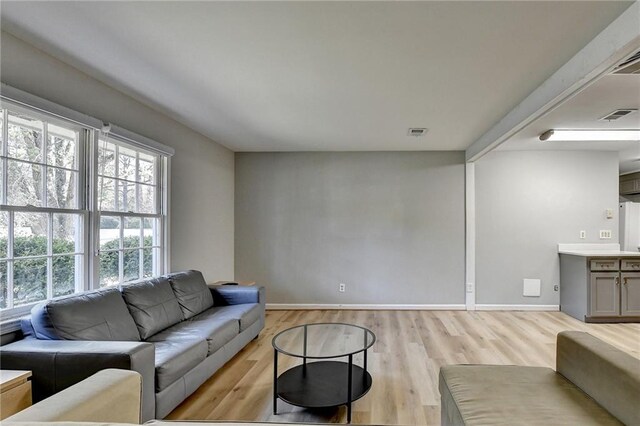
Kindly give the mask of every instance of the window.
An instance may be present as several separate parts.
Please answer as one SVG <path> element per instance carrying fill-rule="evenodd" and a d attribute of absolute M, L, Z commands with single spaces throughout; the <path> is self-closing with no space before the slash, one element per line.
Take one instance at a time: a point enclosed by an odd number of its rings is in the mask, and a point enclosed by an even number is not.
<path fill-rule="evenodd" d="M 79 124 L 20 105 L 3 100 L 0 110 L 0 319 L 22 314 L 39 301 L 90 289 L 116 285 L 162 274 L 167 271 L 167 248 L 165 243 L 167 220 L 165 202 L 167 198 L 165 184 L 169 156 L 155 149 L 159 144 L 148 140 L 149 148 L 130 137 L 130 133 L 120 129 L 126 136 L 103 134 L 93 126 Z"/>
<path fill-rule="evenodd" d="M 85 218 L 84 201 L 80 189 L 84 176 L 81 172 L 84 167 L 80 141 L 84 134 L 80 128 L 49 121 L 44 117 L 24 113 L 20 110 L 3 109 L 1 124 L 2 133 L 0 171 L 2 183 L 0 221 L 0 309 L 9 309 L 30 304 L 45 299 L 69 294 L 82 288 L 85 248 L 82 231 Z"/>
<path fill-rule="evenodd" d="M 101 287 L 115 285 L 153 276 L 159 274 L 161 241 L 160 232 L 162 219 L 159 202 L 161 198 L 158 182 L 160 166 L 160 156 L 129 146 L 125 143 L 116 142 L 100 139 L 98 149 L 98 210 L 100 214 L 99 227 L 99 282 Z"/>

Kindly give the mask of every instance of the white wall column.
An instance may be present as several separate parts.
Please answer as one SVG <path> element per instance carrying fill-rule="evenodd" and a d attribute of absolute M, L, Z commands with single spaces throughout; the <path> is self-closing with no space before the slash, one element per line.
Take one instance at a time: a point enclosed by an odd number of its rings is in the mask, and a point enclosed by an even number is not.
<path fill-rule="evenodd" d="M 465 244 L 465 301 L 467 310 L 475 310 L 476 292 L 476 260 L 475 256 L 476 240 L 476 221 L 475 198 L 475 164 L 472 162 L 467 162 L 465 166 L 465 226 L 466 230 L 465 235 L 466 240 Z"/>

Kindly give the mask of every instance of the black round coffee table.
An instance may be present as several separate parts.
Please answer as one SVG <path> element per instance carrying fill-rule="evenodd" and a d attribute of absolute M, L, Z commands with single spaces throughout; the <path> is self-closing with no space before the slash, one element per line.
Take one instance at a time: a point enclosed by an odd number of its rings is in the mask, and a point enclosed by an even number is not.
<path fill-rule="evenodd" d="M 302 325 L 290 328 L 279 333 L 273 338 L 274 360 L 273 412 L 277 415 L 277 402 L 278 398 L 290 404 L 307 408 L 323 408 L 347 405 L 347 422 L 351 423 L 351 406 L 353 401 L 357 400 L 366 394 L 372 385 L 372 378 L 367 369 L 367 351 L 374 343 L 376 338 L 373 332 L 361 326 L 341 323 L 317 323 Z M 278 353 L 302 359 L 302 364 L 291 368 L 278 375 Z M 354 355 L 363 352 L 363 366 L 356 365 L 353 361 Z M 348 362 L 336 360 L 338 358 L 347 358 Z"/>

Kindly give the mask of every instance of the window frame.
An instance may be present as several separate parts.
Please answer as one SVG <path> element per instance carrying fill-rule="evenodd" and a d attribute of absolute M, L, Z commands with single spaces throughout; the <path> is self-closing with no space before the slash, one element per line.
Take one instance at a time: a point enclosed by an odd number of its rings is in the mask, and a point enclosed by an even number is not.
<path fill-rule="evenodd" d="M 137 280 L 123 282 L 124 276 L 123 270 L 124 258 L 124 252 L 143 248 L 124 248 L 123 243 L 126 218 L 138 218 L 142 220 L 148 218 L 157 220 L 159 224 L 157 238 L 159 245 L 153 245 L 145 248 L 157 249 L 159 253 L 153 276 L 161 275 L 169 270 L 165 252 L 169 252 L 167 244 L 168 240 L 167 231 L 168 215 L 166 206 L 163 201 L 168 187 L 164 185 L 166 170 L 165 165 L 168 161 L 168 156 L 140 147 L 133 145 L 122 137 L 109 135 L 106 142 L 121 146 L 155 156 L 154 167 L 154 181 L 155 195 L 154 200 L 156 213 L 141 213 L 118 210 L 117 182 L 122 180 L 117 175 L 118 165 L 118 148 L 116 148 L 114 157 L 115 165 L 115 174 L 113 178 L 116 183 L 116 192 L 114 196 L 116 210 L 100 210 L 99 201 L 99 178 L 106 175 L 99 175 L 99 152 L 101 140 L 106 137 L 98 134 L 95 138 L 92 155 L 94 164 L 92 182 L 93 193 L 91 199 L 94 214 L 90 216 L 92 233 L 94 240 L 92 244 L 93 249 L 92 262 L 92 280 L 95 289 L 100 288 L 100 224 L 102 216 L 118 217 L 120 224 L 119 248 L 108 252 L 117 252 L 119 260 L 119 285 L 126 285 Z M 142 262 L 140 268 L 138 279 L 142 279 Z M 136 188 L 136 198 L 140 195 Z"/>
<path fill-rule="evenodd" d="M 87 241 L 88 211 L 86 207 L 86 179 L 88 167 L 86 161 L 87 129 L 74 123 L 67 122 L 58 118 L 7 101 L 3 99 L 0 111 L 3 121 L 0 161 L 2 165 L 0 200 L 0 211 L 8 213 L 7 256 L 2 260 L 7 262 L 7 275 L 6 279 L 8 307 L 0 310 L 0 320 L 26 314 L 38 301 L 17 306 L 13 305 L 14 271 L 15 261 L 31 259 L 47 259 L 47 272 L 46 283 L 47 299 L 53 298 L 53 259 L 63 254 L 53 254 L 52 248 L 53 228 L 52 223 L 54 214 L 70 214 L 77 215 L 82 223 L 78 228 L 79 234 L 76 238 L 76 245 L 79 241 L 82 248 L 66 255 L 82 256 L 81 267 L 75 270 L 75 293 L 86 290 L 88 273 L 88 261 L 87 257 L 88 247 Z M 37 162 L 9 157 L 8 145 L 9 121 L 9 111 L 25 115 L 43 122 L 42 141 L 42 157 L 41 162 Z M 40 188 L 44 206 L 35 206 L 29 205 L 21 206 L 8 204 L 8 180 L 9 172 L 8 167 L 9 161 L 13 161 L 41 166 L 44 171 Z M 36 213 L 47 214 L 47 254 L 16 258 L 13 252 L 15 239 L 14 218 L 16 213 Z M 46 157 L 48 143 L 48 124 L 52 124 L 67 128 L 75 131 L 77 135 L 75 160 L 78 168 L 74 170 L 48 165 Z M 70 170 L 77 173 L 77 181 L 75 185 L 76 207 L 72 208 L 48 207 L 47 181 L 49 168 L 56 168 L 64 170 Z"/>
<path fill-rule="evenodd" d="M 170 271 L 169 204 L 170 197 L 169 176 L 171 156 L 175 153 L 173 149 L 148 138 L 115 126 L 111 126 L 110 140 L 127 145 L 133 149 L 157 156 L 154 180 L 156 213 L 139 213 L 98 211 L 98 144 L 101 136 L 102 121 L 14 88 L 3 83 L 0 92 L 0 107 L 3 111 L 3 125 L 2 152 L 0 159 L 2 166 L 2 185 L 0 189 L 0 211 L 7 211 L 10 219 L 18 212 L 46 213 L 48 220 L 47 235 L 50 239 L 52 232 L 51 221 L 55 213 L 78 214 L 82 223 L 76 241 L 82 243 L 82 251 L 73 253 L 81 256 L 82 271 L 76 270 L 76 293 L 100 288 L 99 275 L 99 237 L 100 215 L 108 215 L 145 218 L 150 217 L 158 220 L 157 241 L 160 246 L 153 245 L 153 250 L 157 250 L 157 262 L 152 275 L 160 275 Z M 21 113 L 44 122 L 42 164 L 47 163 L 47 123 L 75 129 L 79 129 L 76 155 L 78 179 L 76 193 L 77 203 L 75 209 L 46 207 L 47 189 L 47 168 L 57 166 L 44 166 L 43 191 L 44 198 L 43 207 L 29 206 L 15 206 L 7 204 L 8 124 L 8 110 Z M 4 329 L 18 329 L 17 323 L 13 319 L 27 314 L 37 302 L 0 310 L 0 322 Z M 54 254 L 48 242 L 47 254 L 39 257 L 47 259 L 47 301 L 52 294 L 53 273 L 51 267 L 52 259 L 61 254 Z M 13 269 L 8 269 L 14 260 L 13 253 L 7 252 L 7 286 L 7 293 L 10 289 L 9 280 L 13 280 Z M 8 250 L 13 249 L 13 222 L 9 220 L 9 233 Z M 136 198 L 140 195 L 136 189 Z M 118 286 L 128 284 L 120 282 Z"/>

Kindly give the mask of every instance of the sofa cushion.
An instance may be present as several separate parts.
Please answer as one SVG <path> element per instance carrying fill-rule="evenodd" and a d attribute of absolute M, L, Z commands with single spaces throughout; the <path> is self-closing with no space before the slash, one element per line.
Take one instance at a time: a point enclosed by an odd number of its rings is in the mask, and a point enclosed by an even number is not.
<path fill-rule="evenodd" d="M 168 280 L 163 277 L 123 286 L 122 290 L 122 295 L 135 322 L 142 339 L 146 339 L 160 331 L 180 322 L 184 319 L 181 308 Z"/>
<path fill-rule="evenodd" d="M 640 426 L 640 360 L 633 356 L 585 332 L 571 331 L 565 331 L 558 334 L 557 343 L 556 370 L 580 389 L 591 397 L 625 424 Z"/>
<path fill-rule="evenodd" d="M 443 397 L 443 412 L 453 424 L 476 425 L 544 425 L 621 425 L 619 421 L 587 395 L 561 375 L 548 368 L 536 367 L 481 365 L 454 365 L 442 367 L 440 371 L 440 392 Z M 447 420 L 443 418 L 443 424 L 448 424 Z"/>
<path fill-rule="evenodd" d="M 239 334 L 239 322 L 233 319 L 223 318 L 200 318 L 204 313 L 185 321 L 184 321 L 169 328 L 149 338 L 149 342 L 160 341 L 200 339 L 207 341 L 207 356 L 213 354 L 223 346 L 229 342 Z"/>
<path fill-rule="evenodd" d="M 191 270 L 167 275 L 172 288 L 180 305 L 184 318 L 188 319 L 196 315 L 213 306 L 213 298 L 211 292 L 207 286 L 202 273 L 198 271 Z"/>
<path fill-rule="evenodd" d="M 31 312 L 31 321 L 36 337 L 40 339 L 67 340 L 124 341 L 140 341 L 140 335 L 119 290 L 115 288 L 82 293 L 64 298 L 52 300 L 36 305 Z"/>
<path fill-rule="evenodd" d="M 196 339 L 191 339 L 169 340 L 154 342 L 155 350 L 155 379 L 156 392 L 160 392 L 167 387 L 183 376 L 206 358 L 207 354 L 207 345 L 204 340 Z"/>
<path fill-rule="evenodd" d="M 33 338 L 37 337 L 32 323 L 30 318 L 32 317 L 28 316 L 20 319 L 20 324 L 22 333 L 24 338 L 35 337 Z"/>
<path fill-rule="evenodd" d="M 257 304 L 239 304 L 241 305 L 217 306 L 204 312 L 197 316 L 198 319 L 213 319 L 215 318 L 230 319 L 238 321 L 239 327 L 239 331 L 242 332 L 259 320 L 260 316 L 263 311 L 261 305 Z"/>

